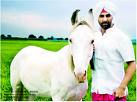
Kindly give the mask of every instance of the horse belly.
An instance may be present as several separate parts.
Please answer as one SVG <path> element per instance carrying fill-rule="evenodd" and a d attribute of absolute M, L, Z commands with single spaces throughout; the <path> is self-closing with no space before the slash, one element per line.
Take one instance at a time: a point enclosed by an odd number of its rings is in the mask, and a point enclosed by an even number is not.
<path fill-rule="evenodd" d="M 50 88 L 51 90 L 50 81 L 50 77 L 48 73 L 44 75 L 43 74 L 43 73 L 39 71 L 34 69 L 35 70 L 28 70 L 30 69 L 26 70 L 22 69 L 21 74 L 20 72 L 20 77 L 23 84 L 26 89 L 30 92 L 35 92 L 35 94 L 39 95 L 43 95 L 50 96 Z"/>

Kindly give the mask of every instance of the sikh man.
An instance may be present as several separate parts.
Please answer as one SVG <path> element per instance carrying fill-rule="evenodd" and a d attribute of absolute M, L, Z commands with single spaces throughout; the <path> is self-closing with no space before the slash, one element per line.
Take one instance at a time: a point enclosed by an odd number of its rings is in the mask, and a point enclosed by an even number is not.
<path fill-rule="evenodd" d="M 95 48 L 94 65 L 94 70 L 92 70 L 92 86 L 91 90 L 92 94 L 92 100 L 95 101 L 126 101 L 126 96 L 128 95 L 128 91 L 127 86 L 133 75 L 136 69 L 136 66 L 134 52 L 131 40 L 130 40 L 126 34 L 116 27 L 115 22 L 114 24 L 114 19 L 116 12 L 115 5 L 114 5 L 110 2 L 106 0 L 102 1 L 103 2 L 99 2 L 93 9 L 93 12 L 95 20 L 98 22 L 100 28 L 98 34 L 97 32 L 94 44 Z M 124 71 L 124 63 L 128 63 L 126 64 L 128 65 L 126 71 Z"/>

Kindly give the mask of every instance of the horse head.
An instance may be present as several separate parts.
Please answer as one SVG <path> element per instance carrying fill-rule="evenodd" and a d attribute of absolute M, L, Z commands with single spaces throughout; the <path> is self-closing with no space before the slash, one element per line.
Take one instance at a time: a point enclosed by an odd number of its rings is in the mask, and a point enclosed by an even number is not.
<path fill-rule="evenodd" d="M 93 48 L 94 36 L 94 32 L 95 32 L 91 25 L 85 20 L 80 20 L 79 22 L 78 17 L 78 12 L 81 10 L 76 10 L 72 15 L 71 19 L 72 25 L 72 29 L 70 33 L 69 39 L 71 50 L 71 55 L 73 60 L 74 70 L 74 74 L 79 83 L 83 83 L 86 79 L 87 75 L 86 75 L 88 67 L 88 65 L 93 54 Z M 90 13 L 92 13 L 92 10 L 90 10 Z"/>

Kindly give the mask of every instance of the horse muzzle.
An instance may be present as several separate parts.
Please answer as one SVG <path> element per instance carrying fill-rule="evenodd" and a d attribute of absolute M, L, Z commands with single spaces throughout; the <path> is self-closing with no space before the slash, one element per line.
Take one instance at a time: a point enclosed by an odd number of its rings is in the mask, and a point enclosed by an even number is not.
<path fill-rule="evenodd" d="M 84 82 L 86 79 L 86 71 L 83 73 L 75 73 L 74 71 L 74 74 L 79 84 L 80 83 L 84 83 Z"/>

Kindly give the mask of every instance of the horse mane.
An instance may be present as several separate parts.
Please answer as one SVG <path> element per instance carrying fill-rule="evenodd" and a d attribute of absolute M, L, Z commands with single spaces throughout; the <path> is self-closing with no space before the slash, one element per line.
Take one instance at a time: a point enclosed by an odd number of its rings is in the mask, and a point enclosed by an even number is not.
<path fill-rule="evenodd" d="M 84 20 L 83 20 L 79 22 L 74 25 L 71 31 L 72 33 L 73 31 L 73 30 L 77 28 L 77 27 L 81 25 L 85 25 L 89 27 L 90 29 L 91 27 L 89 23 L 88 25 L 88 22 Z"/>
<path fill-rule="evenodd" d="M 80 21 L 77 25 L 77 26 L 81 25 L 85 25 L 90 26 L 87 22 L 88 21 L 82 20 L 84 21 Z"/>

